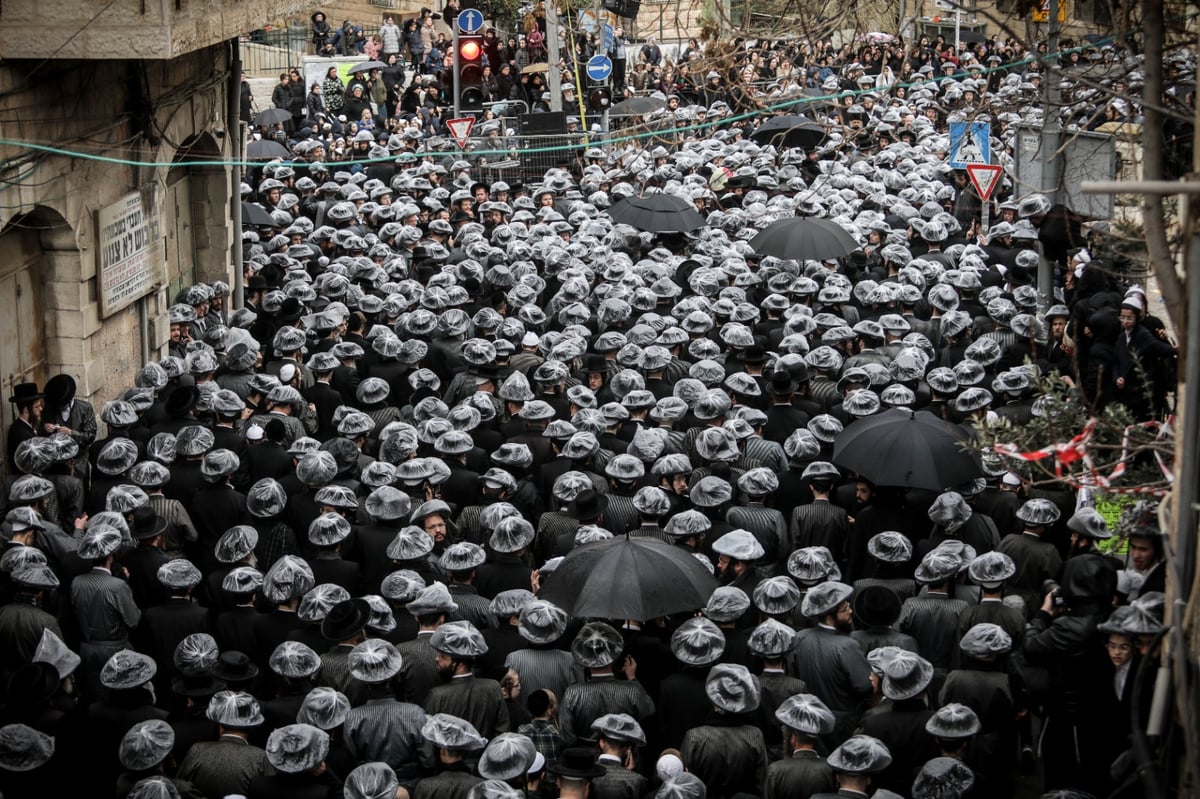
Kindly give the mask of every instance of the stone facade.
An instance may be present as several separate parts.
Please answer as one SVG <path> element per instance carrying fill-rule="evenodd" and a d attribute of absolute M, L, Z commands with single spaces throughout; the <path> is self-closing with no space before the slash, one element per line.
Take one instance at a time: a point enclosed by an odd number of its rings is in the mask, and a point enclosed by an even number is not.
<path fill-rule="evenodd" d="M 13 385 L 29 379 L 39 383 L 62 371 L 75 377 L 79 395 L 98 407 L 118 394 L 144 360 L 164 355 L 169 332 L 165 313 L 174 289 L 197 280 L 223 280 L 232 285 L 233 229 L 229 196 L 238 174 L 220 162 L 229 158 L 231 148 L 226 119 L 230 50 L 223 37 L 196 50 L 162 61 L 111 60 L 95 61 L 4 62 L 0 67 L 0 178 L 0 367 L 0 387 L 6 399 Z M 100 305 L 98 212 L 133 192 L 139 193 L 145 210 L 159 221 L 148 259 L 153 269 L 153 286 L 146 296 L 104 318 Z M 0 423 L 6 430 L 13 409 L 5 402 Z M 208 167 L 186 163 L 200 160 L 218 162 Z M 10 5 L 5 4 L 3 28 L 8 26 Z"/>

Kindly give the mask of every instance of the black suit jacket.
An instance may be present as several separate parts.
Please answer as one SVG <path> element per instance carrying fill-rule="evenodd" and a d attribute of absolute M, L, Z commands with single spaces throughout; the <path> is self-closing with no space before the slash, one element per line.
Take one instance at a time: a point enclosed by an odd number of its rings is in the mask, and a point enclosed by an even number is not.
<path fill-rule="evenodd" d="M 324 441 L 336 436 L 337 432 L 333 424 L 334 411 L 344 402 L 341 394 L 328 383 L 317 382 L 303 392 L 306 399 L 316 406 L 317 424 L 318 426 L 316 436 L 319 440 Z"/>
<path fill-rule="evenodd" d="M 261 443 L 247 446 L 241 457 L 241 471 L 245 472 L 247 480 L 251 484 L 262 478 L 278 479 L 294 471 L 294 459 L 281 444 L 267 441 Z"/>

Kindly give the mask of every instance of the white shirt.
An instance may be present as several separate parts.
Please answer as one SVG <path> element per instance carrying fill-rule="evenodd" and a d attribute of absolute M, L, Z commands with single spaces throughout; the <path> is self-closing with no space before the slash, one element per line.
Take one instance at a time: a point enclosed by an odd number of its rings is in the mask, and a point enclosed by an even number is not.
<path fill-rule="evenodd" d="M 1118 701 L 1122 695 L 1131 669 L 1132 659 L 1116 669 L 1113 679 L 1113 688 Z"/>

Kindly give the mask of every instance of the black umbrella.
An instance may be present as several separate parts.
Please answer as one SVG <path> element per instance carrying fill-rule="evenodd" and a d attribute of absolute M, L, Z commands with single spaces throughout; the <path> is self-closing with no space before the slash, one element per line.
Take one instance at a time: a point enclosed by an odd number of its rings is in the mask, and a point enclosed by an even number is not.
<path fill-rule="evenodd" d="M 635 96 L 622 101 L 612 106 L 608 111 L 611 116 L 645 115 L 666 107 L 666 103 L 659 99 L 646 96 Z"/>
<path fill-rule="evenodd" d="M 960 42 L 969 43 L 985 43 L 987 40 L 984 34 L 980 32 L 969 30 L 960 30 L 957 36 Z"/>
<path fill-rule="evenodd" d="M 913 411 L 897 408 L 853 422 L 835 438 L 832 460 L 836 464 L 853 471 L 878 485 L 909 487 L 941 491 L 984 475 L 978 459 L 964 444 L 971 438 L 967 428 L 946 421 L 927 411 Z"/>
<path fill-rule="evenodd" d="M 614 204 L 608 211 L 614 222 L 627 224 L 641 231 L 660 233 L 693 231 L 703 226 L 706 222 L 689 201 L 672 194 L 657 193 L 639 197 L 628 197 Z"/>
<path fill-rule="evenodd" d="M 244 227 L 274 227 L 276 223 L 265 209 L 254 203 L 242 202 L 242 223 Z"/>
<path fill-rule="evenodd" d="M 750 242 L 751 248 L 761 255 L 770 255 L 785 259 L 804 260 L 821 260 L 845 256 L 861 246 L 837 223 L 827 219 L 812 217 L 785 218 L 772 224 L 754 237 Z"/>
<path fill-rule="evenodd" d="M 268 139 L 251 141 L 248 145 L 246 152 L 247 158 L 257 160 L 264 159 L 287 158 L 290 154 L 286 147 L 276 141 Z"/>
<path fill-rule="evenodd" d="M 289 121 L 292 117 L 291 113 L 287 109 L 275 108 L 274 107 L 259 112 L 255 117 L 252 124 L 255 126 L 268 126 Z"/>
<path fill-rule="evenodd" d="M 586 545 L 573 549 L 549 578 L 539 595 L 561 607 L 571 616 L 642 621 L 703 608 L 718 582 L 689 550 L 652 538 L 621 536 L 611 540 Z"/>
<path fill-rule="evenodd" d="M 373 69 L 383 69 L 387 68 L 387 64 L 376 60 L 368 60 L 355 65 L 349 68 L 348 74 L 356 74 L 362 72 L 369 71 Z"/>
<path fill-rule="evenodd" d="M 799 115 L 789 114 L 769 118 L 751 133 L 750 138 L 763 145 L 771 144 L 776 146 L 812 148 L 818 146 L 827 136 L 825 129 L 810 119 Z"/>

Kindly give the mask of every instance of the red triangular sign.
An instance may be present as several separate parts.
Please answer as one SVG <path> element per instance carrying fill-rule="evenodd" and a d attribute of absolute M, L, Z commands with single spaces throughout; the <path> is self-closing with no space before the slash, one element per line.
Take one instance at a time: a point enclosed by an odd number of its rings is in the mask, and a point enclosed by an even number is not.
<path fill-rule="evenodd" d="M 445 123 L 450 133 L 461 148 L 465 148 L 475 120 L 474 117 L 467 117 L 447 120 Z"/>
<path fill-rule="evenodd" d="M 1002 167 L 990 164 L 967 164 L 966 169 L 968 176 L 982 200 L 988 200 L 999 183 L 1002 172 Z"/>

